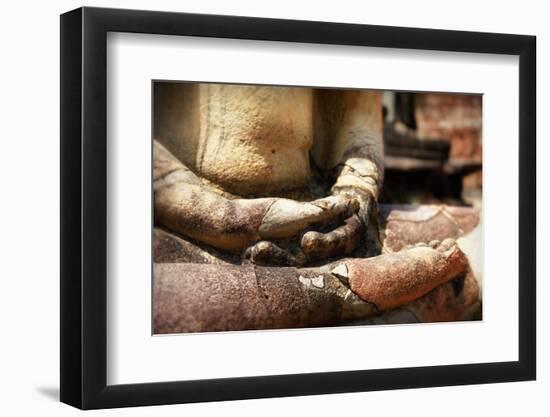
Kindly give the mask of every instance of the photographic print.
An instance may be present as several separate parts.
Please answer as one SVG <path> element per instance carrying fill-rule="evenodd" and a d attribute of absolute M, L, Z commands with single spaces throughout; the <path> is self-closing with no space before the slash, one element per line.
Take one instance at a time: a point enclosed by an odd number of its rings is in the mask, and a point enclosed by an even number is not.
<path fill-rule="evenodd" d="M 154 207 L 153 252 L 153 334 L 303 328 L 349 325 L 403 324 L 482 320 L 482 96 L 477 94 L 435 93 L 285 86 L 228 84 L 172 80 L 152 82 L 153 116 L 152 151 Z"/>
<path fill-rule="evenodd" d="M 60 401 L 82 409 L 90 409 L 524 381 L 536 379 L 536 40 L 534 36 L 419 28 L 83 7 L 61 15 L 61 181 Z M 345 354 L 326 356 L 345 347 Z"/>

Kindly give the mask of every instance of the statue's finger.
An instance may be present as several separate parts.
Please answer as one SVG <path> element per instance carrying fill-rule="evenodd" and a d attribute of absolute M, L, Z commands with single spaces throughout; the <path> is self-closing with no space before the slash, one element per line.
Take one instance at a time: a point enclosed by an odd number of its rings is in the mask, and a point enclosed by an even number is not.
<path fill-rule="evenodd" d="M 357 215 L 353 216 L 345 220 L 345 224 L 327 233 L 322 233 L 313 231 L 305 233 L 301 240 L 301 247 L 306 256 L 310 259 L 322 259 L 340 255 L 350 254 L 356 249 L 360 242 L 363 226 Z"/>
<path fill-rule="evenodd" d="M 368 226 L 369 220 L 373 209 L 373 205 L 375 205 L 375 200 L 370 193 L 361 190 L 350 188 L 345 188 L 336 190 L 336 196 L 343 196 L 349 199 L 353 199 L 357 201 L 358 210 L 354 210 L 359 216 L 365 226 Z"/>
<path fill-rule="evenodd" d="M 318 221 L 328 221 L 343 215 L 349 217 L 358 212 L 360 208 L 360 203 L 358 199 L 349 197 L 344 195 L 335 195 L 312 201 L 311 204 L 322 209 L 318 216 Z"/>
<path fill-rule="evenodd" d="M 261 238 L 268 240 L 286 239 L 295 236 L 302 231 L 312 225 L 326 223 L 341 216 L 348 217 L 359 209 L 359 203 L 356 199 L 351 199 L 341 196 L 331 196 L 309 203 L 305 203 L 287 199 L 277 199 L 271 205 L 264 216 L 258 231 Z"/>
<path fill-rule="evenodd" d="M 368 227 L 373 208 L 373 204 L 372 200 L 368 199 L 366 199 L 361 202 L 360 208 L 358 212 L 358 215 L 362 222 L 365 227 Z"/>
<path fill-rule="evenodd" d="M 305 261 L 305 257 L 293 254 L 287 249 L 283 249 L 274 243 L 269 241 L 260 241 L 248 248 L 244 253 L 244 258 L 256 264 L 263 265 L 292 266 L 302 265 Z"/>

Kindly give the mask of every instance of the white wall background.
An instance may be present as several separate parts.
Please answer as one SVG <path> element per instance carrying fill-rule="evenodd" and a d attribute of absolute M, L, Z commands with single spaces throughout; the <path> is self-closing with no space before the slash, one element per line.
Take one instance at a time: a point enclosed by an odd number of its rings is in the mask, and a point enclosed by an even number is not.
<path fill-rule="evenodd" d="M 2 192 L 0 223 L 0 277 L 2 281 L 0 308 L 2 339 L 0 346 L 0 408 L 2 415 L 74 415 L 78 411 L 58 402 L 59 292 L 59 14 L 82 5 L 76 1 L 62 0 L 53 4 L 45 2 L 11 2 L 3 4 L 0 42 L 2 54 L 0 100 L 1 141 L 0 162 L 0 181 Z M 550 247 L 550 221 L 539 214 L 550 209 L 549 194 L 543 194 L 544 180 L 550 178 L 550 167 L 541 163 L 550 150 L 541 139 L 549 134 L 549 123 L 542 119 L 550 94 L 548 81 L 541 76 L 550 66 L 550 28 L 543 2 L 527 0 L 512 3 L 463 0 L 459 2 L 393 0 L 389 2 L 298 2 L 294 0 L 265 2 L 241 0 L 203 0 L 194 2 L 129 0 L 116 2 L 88 0 L 86 5 L 205 13 L 226 14 L 452 29 L 533 34 L 538 36 L 538 195 L 538 258 L 538 382 L 381 392 L 157 407 L 102 411 L 93 415 L 218 415 L 293 415 L 300 413 L 331 415 L 347 412 L 371 415 L 394 415 L 401 414 L 430 416 L 499 415 L 549 415 L 550 371 L 549 359 L 550 329 L 546 321 L 550 316 L 550 284 L 546 278 L 550 270 L 542 258 Z"/>

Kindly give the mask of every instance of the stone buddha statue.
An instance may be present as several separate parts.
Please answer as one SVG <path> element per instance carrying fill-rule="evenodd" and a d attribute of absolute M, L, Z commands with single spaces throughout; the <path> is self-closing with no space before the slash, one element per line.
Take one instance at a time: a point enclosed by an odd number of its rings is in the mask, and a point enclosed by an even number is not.
<path fill-rule="evenodd" d="M 365 257 L 369 250 L 364 244 L 366 232 L 375 222 L 373 215 L 383 178 L 382 108 L 380 91 L 345 90 L 293 87 L 176 83 L 156 83 L 154 98 L 154 210 L 156 223 L 196 242 L 244 257 L 255 263 L 275 265 L 304 265 L 358 252 Z M 370 253 L 376 253 L 376 245 L 370 245 Z"/>
<path fill-rule="evenodd" d="M 156 83 L 154 90 L 154 138 L 153 159 L 155 224 L 166 230 L 155 228 L 154 303 L 154 332 L 163 333 L 323 326 L 345 323 L 369 324 L 469 320 L 481 317 L 481 290 L 457 239 L 472 230 L 478 222 L 476 216 L 460 207 L 428 206 L 418 209 L 402 207 L 385 214 L 387 207 L 376 205 L 383 179 L 382 99 L 379 91 L 212 84 Z M 477 243 L 480 237 L 471 234 Z"/>

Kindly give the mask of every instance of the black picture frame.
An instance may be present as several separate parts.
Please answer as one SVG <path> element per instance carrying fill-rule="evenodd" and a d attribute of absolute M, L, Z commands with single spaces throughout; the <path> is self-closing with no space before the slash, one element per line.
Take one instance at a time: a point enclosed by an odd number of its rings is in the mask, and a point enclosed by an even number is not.
<path fill-rule="evenodd" d="M 534 380 L 536 376 L 536 97 L 536 38 L 531 36 L 334 23 L 226 16 L 95 8 L 84 7 L 61 15 L 61 367 L 61 401 L 79 408 L 86 409 L 290 396 Z M 119 385 L 106 385 L 107 347 L 106 339 L 107 319 L 106 250 L 107 238 L 106 41 L 108 32 L 122 32 L 362 46 L 517 55 L 519 59 L 519 294 L 519 361 L 506 362 L 266 376 Z"/>

